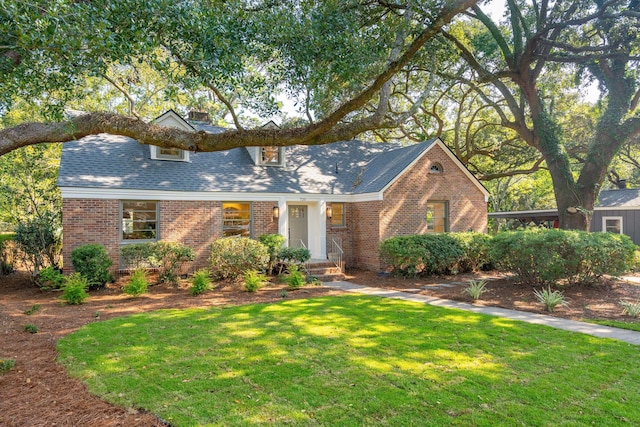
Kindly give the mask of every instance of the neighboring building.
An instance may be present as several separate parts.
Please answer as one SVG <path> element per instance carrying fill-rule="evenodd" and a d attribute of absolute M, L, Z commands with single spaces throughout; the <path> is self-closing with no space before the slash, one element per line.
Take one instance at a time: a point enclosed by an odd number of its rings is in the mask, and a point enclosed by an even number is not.
<path fill-rule="evenodd" d="M 628 235 L 636 245 L 640 245 L 640 189 L 630 189 L 623 188 L 619 189 L 601 191 L 591 219 L 590 232 L 612 232 Z M 558 227 L 558 214 L 557 209 L 543 210 L 514 211 L 506 212 L 493 212 L 488 214 L 489 218 L 511 220 L 513 224 L 525 227 L 532 226 Z"/>
<path fill-rule="evenodd" d="M 640 189 L 624 189 L 606 190 L 601 191 L 599 196 L 597 205 L 594 211 L 591 222 L 591 231 L 603 231 L 614 232 L 629 235 L 636 245 L 640 245 Z"/>
<path fill-rule="evenodd" d="M 222 152 L 194 153 L 143 145 L 128 137 L 100 134 L 64 144 L 58 181 L 63 200 L 63 222 L 65 271 L 70 269 L 70 253 L 77 246 L 88 243 L 104 244 L 117 267 L 119 247 L 130 243 L 160 240 L 179 241 L 194 248 L 197 257 L 191 268 L 206 266 L 211 242 L 222 236 L 246 236 L 255 238 L 264 233 L 281 233 L 290 246 L 307 246 L 314 259 L 326 259 L 333 252 L 342 249 L 347 266 L 376 270 L 381 268 L 378 252 L 379 241 L 398 234 L 475 230 L 486 232 L 488 192 L 438 138 L 406 147 L 394 144 L 348 141 L 319 146 L 265 147 L 238 148 Z M 156 119 L 156 123 L 188 130 L 225 131 L 201 121 L 186 121 L 171 110 Z"/>

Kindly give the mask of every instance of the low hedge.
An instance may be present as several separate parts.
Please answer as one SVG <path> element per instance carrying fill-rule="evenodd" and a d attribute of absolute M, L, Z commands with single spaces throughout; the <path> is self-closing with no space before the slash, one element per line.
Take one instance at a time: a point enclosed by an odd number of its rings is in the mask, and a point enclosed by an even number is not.
<path fill-rule="evenodd" d="M 499 269 L 515 273 L 523 283 L 549 285 L 563 281 L 568 284 L 581 283 L 589 284 L 597 282 L 603 275 L 617 276 L 633 268 L 636 247 L 628 236 L 619 234 L 551 229 L 531 229 L 525 231 L 503 232 L 493 237 L 490 244 L 490 255 Z"/>
<path fill-rule="evenodd" d="M 158 268 L 159 277 L 159 282 L 177 284 L 180 270 L 183 264 L 195 260 L 195 254 L 192 248 L 177 242 L 163 241 L 124 245 L 120 249 L 120 256 L 124 265 L 128 268 L 138 269 L 143 268 Z"/>
<path fill-rule="evenodd" d="M 437 274 L 447 274 L 456 272 L 460 261 L 465 255 L 461 243 L 449 233 L 437 234 L 409 235 L 397 236 L 384 240 L 380 245 L 380 254 L 384 262 L 390 266 L 394 274 L 406 277 L 415 277 L 420 275 Z"/>

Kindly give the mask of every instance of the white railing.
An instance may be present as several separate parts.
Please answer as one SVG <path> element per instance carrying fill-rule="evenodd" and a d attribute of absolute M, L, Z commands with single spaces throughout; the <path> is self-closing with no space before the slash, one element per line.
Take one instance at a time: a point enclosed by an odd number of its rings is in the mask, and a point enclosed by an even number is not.
<path fill-rule="evenodd" d="M 338 268 L 341 273 L 343 267 L 342 263 L 344 252 L 341 246 L 341 239 L 336 240 L 332 237 L 330 242 L 327 255 L 329 260 L 333 262 Z"/>

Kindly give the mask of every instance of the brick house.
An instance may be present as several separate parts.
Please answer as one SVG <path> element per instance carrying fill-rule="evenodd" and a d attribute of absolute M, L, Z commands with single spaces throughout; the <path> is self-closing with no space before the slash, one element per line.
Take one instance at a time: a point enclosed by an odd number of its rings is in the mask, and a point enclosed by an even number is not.
<path fill-rule="evenodd" d="M 314 259 L 326 260 L 339 250 L 347 266 L 379 271 L 378 242 L 398 234 L 475 230 L 486 231 L 488 192 L 438 138 L 405 147 L 395 144 L 348 141 L 319 146 L 251 147 L 211 153 L 193 153 L 140 144 L 127 137 L 101 134 L 64 144 L 58 181 L 63 201 L 63 255 L 67 272 L 71 268 L 70 253 L 77 246 L 88 243 L 104 244 L 117 267 L 119 247 L 129 243 L 161 240 L 178 241 L 194 248 L 197 257 L 190 269 L 206 266 L 210 243 L 219 237 L 241 235 L 255 238 L 264 233 L 278 233 L 284 236 L 288 245 L 308 247 Z M 225 130 L 212 126 L 192 114 L 188 122 L 171 110 L 156 119 L 156 123 L 192 131 L 220 132 Z"/>

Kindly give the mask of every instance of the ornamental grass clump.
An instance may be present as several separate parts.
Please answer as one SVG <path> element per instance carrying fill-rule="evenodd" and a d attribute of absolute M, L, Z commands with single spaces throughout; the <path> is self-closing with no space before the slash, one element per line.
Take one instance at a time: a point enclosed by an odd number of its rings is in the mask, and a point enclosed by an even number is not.
<path fill-rule="evenodd" d="M 265 286 L 267 281 L 267 277 L 262 273 L 255 269 L 253 270 L 249 270 L 245 271 L 244 276 L 244 287 L 247 292 L 255 292 L 259 289 Z"/>
<path fill-rule="evenodd" d="M 536 298 L 540 303 L 544 304 L 548 312 L 553 312 L 557 306 L 567 306 L 568 302 L 566 301 L 562 292 L 558 290 L 551 290 L 549 285 L 548 289 L 534 290 L 534 294 Z"/>
<path fill-rule="evenodd" d="M 481 295 L 486 291 L 486 287 L 487 281 L 485 280 L 470 280 L 469 285 L 465 290 L 465 293 L 469 295 L 474 300 L 480 299 Z"/>
<path fill-rule="evenodd" d="M 148 292 L 149 284 L 147 278 L 147 273 L 146 269 L 142 268 L 138 268 L 132 273 L 130 278 L 128 282 L 123 286 L 123 292 L 128 295 L 136 297 Z"/>
<path fill-rule="evenodd" d="M 190 292 L 192 296 L 196 296 L 201 294 L 211 289 L 210 272 L 206 269 L 202 269 L 195 271 L 191 280 L 191 285 Z"/>
<path fill-rule="evenodd" d="M 630 302 L 620 301 L 620 303 L 619 303 L 623 308 L 623 313 L 636 318 L 640 317 L 640 299 L 635 302 Z"/>

